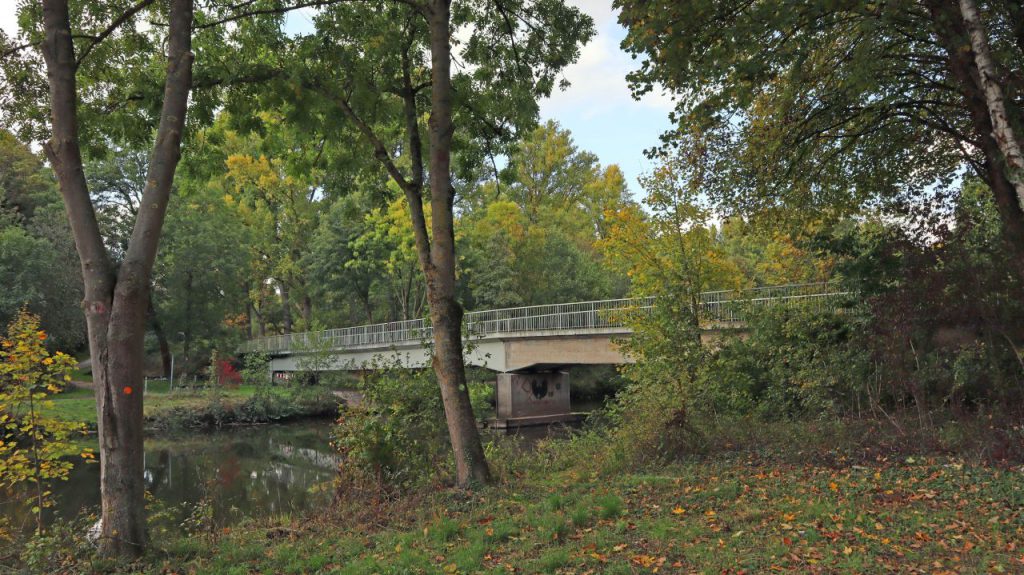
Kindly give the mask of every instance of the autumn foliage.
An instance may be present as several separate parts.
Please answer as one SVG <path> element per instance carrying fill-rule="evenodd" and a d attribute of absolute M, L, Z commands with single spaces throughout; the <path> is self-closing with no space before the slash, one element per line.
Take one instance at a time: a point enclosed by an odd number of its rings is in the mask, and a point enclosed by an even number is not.
<path fill-rule="evenodd" d="M 7 335 L 0 343 L 0 489 L 10 490 L 16 497 L 25 497 L 37 519 L 37 529 L 42 530 L 41 510 L 53 503 L 47 484 L 55 480 L 65 480 L 74 463 L 65 456 L 73 451 L 72 437 L 85 432 L 84 424 L 65 421 L 47 416 L 51 396 L 62 391 L 69 381 L 74 359 L 62 352 L 50 353 L 46 348 L 47 333 L 39 329 L 39 318 L 23 309 L 9 326 Z M 80 454 L 87 459 L 94 457 L 90 449 Z"/>

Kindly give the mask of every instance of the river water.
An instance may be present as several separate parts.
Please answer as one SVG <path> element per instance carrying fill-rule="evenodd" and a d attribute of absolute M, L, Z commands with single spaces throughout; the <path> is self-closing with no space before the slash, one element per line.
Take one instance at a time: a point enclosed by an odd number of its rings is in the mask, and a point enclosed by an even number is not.
<path fill-rule="evenodd" d="M 216 526 L 230 525 L 247 516 L 268 516 L 302 511 L 330 497 L 329 484 L 335 475 L 337 460 L 330 445 L 331 420 L 310 420 L 297 423 L 243 427 L 213 432 L 147 439 L 145 443 L 145 471 L 146 489 L 174 524 L 194 514 L 200 502 L 209 522 Z M 47 511 L 45 519 L 51 521 L 56 516 L 69 520 L 84 511 L 99 510 L 99 464 L 76 463 L 68 481 L 53 483 L 56 505 Z M 0 511 L 16 525 L 31 529 L 34 523 L 25 506 L 12 501 L 0 502 Z"/>
<path fill-rule="evenodd" d="M 173 525 L 179 525 L 199 509 L 203 510 L 206 523 L 216 527 L 228 526 L 245 517 L 262 517 L 301 512 L 319 503 L 326 503 L 331 497 L 331 484 L 339 462 L 330 444 L 333 422 L 329 419 L 315 419 L 285 424 L 238 427 L 214 432 L 193 432 L 175 436 L 150 438 L 145 441 L 145 471 L 146 489 L 152 496 L 151 512 L 161 512 Z M 56 517 L 71 519 L 82 513 L 99 510 L 99 465 L 78 460 L 67 481 L 54 482 L 55 505 L 44 512 L 44 521 L 51 522 Z M 0 500 L 0 515 L 6 516 L 15 528 L 32 529 L 35 523 L 28 506 L 14 499 Z M 530 451 L 541 438 L 566 435 L 567 429 L 561 426 L 543 426 L 517 430 L 518 443 L 524 451 Z M 583 404 L 584 411 L 589 411 L 593 404 Z"/>

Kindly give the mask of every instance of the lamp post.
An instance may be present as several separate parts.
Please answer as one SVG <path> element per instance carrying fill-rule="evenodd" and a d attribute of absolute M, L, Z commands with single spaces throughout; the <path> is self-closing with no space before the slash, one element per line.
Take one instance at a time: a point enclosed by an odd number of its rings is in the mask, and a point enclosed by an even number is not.
<path fill-rule="evenodd" d="M 169 378 L 169 383 L 168 394 L 173 390 L 174 372 L 175 358 L 173 351 L 174 350 L 170 350 L 171 356 L 171 362 Z M 182 341 L 184 338 L 184 332 L 177 332 L 182 337 Z"/>

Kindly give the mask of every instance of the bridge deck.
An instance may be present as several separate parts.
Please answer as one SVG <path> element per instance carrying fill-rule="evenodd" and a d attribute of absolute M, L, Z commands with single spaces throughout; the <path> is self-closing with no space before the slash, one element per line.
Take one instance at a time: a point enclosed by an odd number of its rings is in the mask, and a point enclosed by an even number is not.
<path fill-rule="evenodd" d="M 502 372 L 523 365 L 549 364 L 548 360 L 531 362 L 525 355 L 527 349 L 549 358 L 572 353 L 583 345 L 595 360 L 582 363 L 605 363 L 621 356 L 611 339 L 630 333 L 627 324 L 638 314 L 648 314 L 655 304 L 654 298 L 647 297 L 532 306 L 472 312 L 465 314 L 465 336 L 473 344 L 466 360 L 472 365 L 483 365 Z M 286 334 L 251 340 L 239 348 L 242 353 L 262 352 L 277 357 L 333 351 L 337 355 L 336 368 L 367 362 L 378 356 L 396 358 L 409 367 L 428 365 L 432 328 L 427 320 L 418 319 L 320 331 Z M 712 291 L 700 294 L 698 304 L 701 323 L 713 326 L 735 326 L 742 323 L 759 308 L 766 306 L 809 304 L 832 310 L 847 293 L 833 283 L 811 283 L 737 290 Z M 275 361 L 276 367 L 290 371 L 299 369 L 294 357 L 289 361 Z M 565 357 L 565 365 L 580 361 L 582 356 L 577 352 L 575 357 Z M 529 341 L 546 343 L 537 346 Z"/>

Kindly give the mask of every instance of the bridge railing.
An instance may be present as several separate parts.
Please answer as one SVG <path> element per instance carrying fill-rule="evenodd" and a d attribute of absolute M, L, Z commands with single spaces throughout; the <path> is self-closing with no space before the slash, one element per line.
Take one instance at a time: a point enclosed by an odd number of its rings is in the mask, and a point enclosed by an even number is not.
<path fill-rule="evenodd" d="M 468 332 L 473 335 L 485 335 L 499 333 L 606 328 L 623 326 L 621 312 L 649 308 L 653 304 L 654 298 L 630 298 L 620 299 L 531 306 L 466 313 L 466 323 Z"/>
<path fill-rule="evenodd" d="M 648 314 L 655 304 L 655 297 L 645 297 L 542 305 L 471 312 L 465 315 L 467 337 L 482 337 L 490 335 L 548 331 L 567 331 L 623 327 L 634 314 Z M 759 307 L 786 305 L 810 305 L 821 310 L 833 309 L 847 293 L 834 283 L 808 283 L 735 290 L 706 291 L 698 297 L 699 315 L 702 322 L 723 323 L 737 323 L 746 321 L 750 314 Z M 318 349 L 340 349 L 364 346 L 384 346 L 430 340 L 433 329 L 426 319 L 411 320 L 310 332 L 279 335 L 250 340 L 241 347 L 241 352 L 282 352 Z"/>

